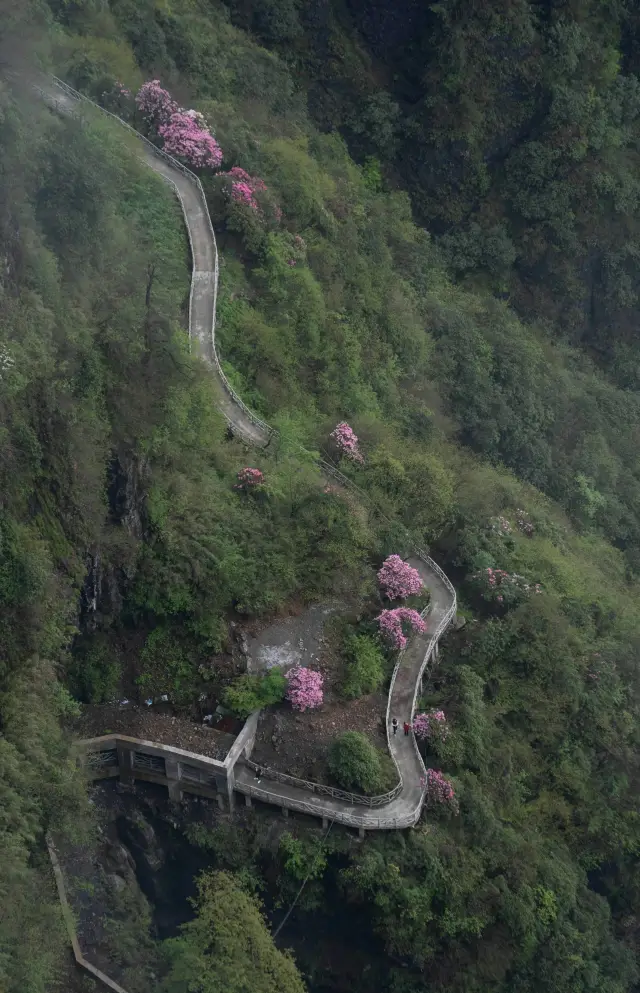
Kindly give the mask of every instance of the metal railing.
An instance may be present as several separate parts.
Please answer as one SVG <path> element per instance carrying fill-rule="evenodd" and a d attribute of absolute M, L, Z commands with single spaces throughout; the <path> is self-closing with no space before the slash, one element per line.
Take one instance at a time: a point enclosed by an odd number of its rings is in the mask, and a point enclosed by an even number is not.
<path fill-rule="evenodd" d="M 279 434 L 251 411 L 232 387 L 222 369 L 215 345 L 216 316 L 219 275 L 219 259 L 216 239 L 201 181 L 195 174 L 175 158 L 156 146 L 126 122 L 56 77 L 51 77 L 55 86 L 74 100 L 88 104 L 116 121 L 138 139 L 155 156 L 163 160 L 189 180 L 195 190 L 210 233 L 214 256 L 214 271 L 197 270 L 188 207 L 177 184 L 162 173 L 162 177 L 173 188 L 181 204 L 189 237 L 193 263 L 189 305 L 189 331 L 191 336 L 194 289 L 200 275 L 213 276 L 211 328 L 212 361 L 225 391 L 253 425 L 264 433 L 266 441 Z M 346 802 L 374 807 L 391 803 L 402 791 L 404 786 L 401 772 L 391 746 L 389 725 L 390 709 L 397 675 L 405 654 L 402 650 L 394 669 L 389 690 L 386 718 L 388 747 L 400 779 L 396 787 L 380 797 L 364 797 L 271 771 L 270 776 L 283 784 L 288 783 L 320 795 L 328 795 Z M 455 589 L 441 567 L 421 548 L 415 544 L 408 531 L 404 528 L 409 546 L 420 560 L 439 578 L 451 598 L 451 603 L 430 639 L 415 681 L 412 708 L 414 714 L 421 679 L 435 646 L 455 615 L 457 604 Z M 320 470 L 360 497 L 389 525 L 395 524 L 381 512 L 371 497 L 326 458 L 321 458 L 315 462 Z M 254 442 L 247 432 L 223 410 L 223 414 L 231 427 Z M 267 792 L 243 783 L 243 791 L 256 795 Z M 414 736 L 413 742 L 420 767 L 427 773 Z M 415 823 L 424 799 L 424 792 L 416 814 L 410 819 L 410 823 Z M 44 96 L 51 97 L 51 92 L 38 87 Z M 423 619 L 429 613 L 431 605 L 421 612 Z M 318 814 L 318 808 L 309 804 L 309 811 Z M 278 802 L 276 794 L 269 794 L 272 802 Z"/>
<path fill-rule="evenodd" d="M 281 806 L 317 817 L 323 816 L 345 825 L 366 830 L 384 830 L 401 829 L 411 827 L 416 823 L 420 812 L 420 808 L 401 817 L 379 817 L 375 818 L 362 813 L 352 813 L 351 811 L 325 807 L 293 797 L 287 796 L 250 784 L 243 783 L 241 792 L 272 805 Z"/>
<path fill-rule="evenodd" d="M 262 778 L 267 779 L 306 790 L 320 796 L 329 796 L 356 805 L 360 805 L 374 808 L 387 805 L 401 793 L 403 784 L 401 779 L 393 789 L 384 794 L 373 796 L 368 796 L 356 794 L 327 785 L 305 780 L 301 778 L 282 773 L 277 770 L 262 766 L 250 760 L 246 760 L 246 765 L 255 770 L 260 769 Z"/>

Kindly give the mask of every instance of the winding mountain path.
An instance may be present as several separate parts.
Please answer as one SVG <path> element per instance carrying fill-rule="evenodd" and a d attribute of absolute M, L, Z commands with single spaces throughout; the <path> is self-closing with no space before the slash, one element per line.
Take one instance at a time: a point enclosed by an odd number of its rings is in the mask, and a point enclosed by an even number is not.
<path fill-rule="evenodd" d="M 367 798 L 285 776 L 274 778 L 267 772 L 257 784 L 252 768 L 244 765 L 235 769 L 235 788 L 245 794 L 267 802 L 366 830 L 403 828 L 416 824 L 426 795 L 423 783 L 426 771 L 413 736 L 404 737 L 401 729 L 395 737 L 390 731 L 390 718 L 397 717 L 400 724 L 412 718 L 423 672 L 433 654 L 437 654 L 438 641 L 456 614 L 456 596 L 453 586 L 443 572 L 428 555 L 416 548 L 411 564 L 417 568 L 431 596 L 430 605 L 424 615 L 426 633 L 412 637 L 406 650 L 400 654 L 390 685 L 387 712 L 387 732 L 389 749 L 399 774 L 399 785 L 383 797 Z M 215 332 L 218 279 L 218 256 L 216 240 L 203 191 L 199 179 L 179 162 L 158 149 L 128 125 L 53 76 L 37 86 L 44 99 L 62 113 L 77 113 L 79 108 L 89 105 L 110 116 L 139 139 L 141 156 L 147 165 L 172 186 L 181 203 L 191 246 L 193 266 L 189 313 L 189 335 L 198 353 L 212 368 L 218 404 L 233 432 L 255 447 L 265 447 L 273 433 L 272 429 L 251 412 L 231 387 L 221 368 L 215 345 Z M 328 463 L 322 462 L 320 468 L 344 485 L 359 492 L 349 480 Z"/>

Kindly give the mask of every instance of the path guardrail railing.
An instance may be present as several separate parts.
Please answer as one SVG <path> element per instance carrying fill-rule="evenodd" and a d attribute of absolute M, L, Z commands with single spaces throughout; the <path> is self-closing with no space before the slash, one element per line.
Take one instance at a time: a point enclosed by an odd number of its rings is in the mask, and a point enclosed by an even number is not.
<path fill-rule="evenodd" d="M 317 783 L 283 773 L 256 763 L 251 760 L 245 760 L 245 764 L 255 771 L 260 770 L 261 778 L 267 779 L 306 790 L 320 796 L 329 796 L 356 805 L 366 806 L 372 808 L 384 806 L 393 801 L 402 791 L 402 780 L 400 780 L 393 789 L 384 794 L 373 796 L 368 796 L 356 794 L 327 785 Z"/>
<path fill-rule="evenodd" d="M 286 808 L 313 815 L 314 817 L 323 816 L 347 826 L 367 830 L 394 830 L 412 827 L 416 822 L 415 812 L 411 812 L 403 817 L 369 817 L 363 825 L 363 815 L 346 810 L 337 810 L 326 811 L 320 806 L 298 798 L 286 796 Z M 274 805 L 283 806 L 283 800 L 282 795 L 252 784 L 243 783 L 242 788 L 243 793 Z"/>

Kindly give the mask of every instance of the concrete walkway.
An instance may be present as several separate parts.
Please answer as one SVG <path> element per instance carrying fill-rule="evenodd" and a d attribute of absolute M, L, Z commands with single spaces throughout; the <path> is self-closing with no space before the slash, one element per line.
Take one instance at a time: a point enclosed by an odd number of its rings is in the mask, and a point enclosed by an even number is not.
<path fill-rule="evenodd" d="M 411 720 L 423 672 L 442 634 L 455 615 L 456 597 L 452 585 L 429 556 L 421 553 L 410 562 L 420 573 L 431 594 L 430 609 L 425 617 L 426 633 L 413 637 L 399 659 L 390 689 L 386 724 L 396 716 L 401 727 L 395 736 L 388 730 L 389 749 L 402 781 L 401 793 L 384 806 L 368 806 L 325 795 L 318 795 L 310 789 L 269 779 L 267 773 L 257 784 L 253 771 L 246 766 L 237 766 L 235 772 L 235 788 L 246 795 L 273 804 L 356 827 L 361 831 L 410 827 L 418 821 L 424 799 L 424 790 L 421 780 L 425 775 L 425 768 L 412 735 L 404 737 L 402 723 Z M 234 431 L 252 445 L 263 447 L 271 436 L 271 429 L 256 417 L 232 391 L 223 375 L 215 349 L 215 327 L 218 262 L 217 246 L 202 188 L 196 176 L 141 139 L 141 156 L 150 167 L 172 185 L 181 203 L 192 249 L 193 268 L 190 304 L 190 336 L 199 354 L 212 368 L 218 404 Z M 44 98 L 63 113 L 74 113 L 86 99 L 58 80 L 39 85 Z"/>

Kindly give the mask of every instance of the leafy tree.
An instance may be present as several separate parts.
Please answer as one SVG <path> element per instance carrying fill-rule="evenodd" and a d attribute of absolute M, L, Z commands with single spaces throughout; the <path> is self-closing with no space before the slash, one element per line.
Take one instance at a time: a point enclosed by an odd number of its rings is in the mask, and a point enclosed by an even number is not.
<path fill-rule="evenodd" d="M 198 881 L 198 894 L 195 900 L 196 917 L 182 926 L 180 936 L 164 942 L 169 971 L 162 984 L 163 993 L 187 993 L 197 987 L 204 993 L 245 993 L 248 989 L 260 993 L 304 993 L 305 986 L 290 955 L 276 948 L 267 928 L 259 901 L 241 888 L 232 875 L 226 872 L 208 872 L 201 875 Z"/>

